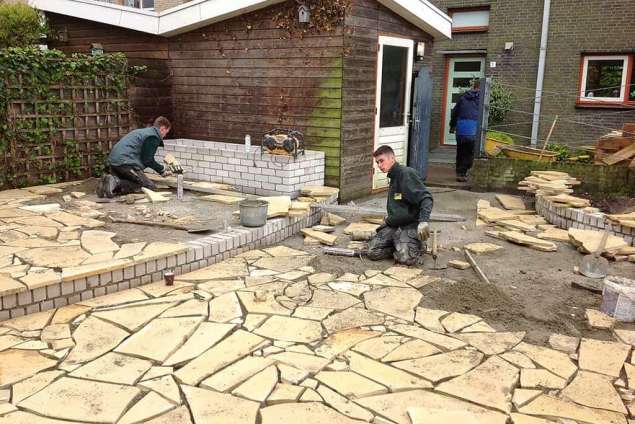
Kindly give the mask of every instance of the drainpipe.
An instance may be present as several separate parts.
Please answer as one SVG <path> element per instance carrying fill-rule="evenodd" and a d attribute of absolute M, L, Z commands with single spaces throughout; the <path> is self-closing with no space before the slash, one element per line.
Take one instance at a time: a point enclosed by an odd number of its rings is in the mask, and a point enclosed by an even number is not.
<path fill-rule="evenodd" d="M 542 98 L 546 60 L 547 47 L 549 28 L 550 4 L 552 0 L 544 0 L 543 18 L 539 60 L 535 95 L 535 99 L 531 138 L 531 145 L 534 146 L 537 144 L 538 138 L 541 109 Z"/>

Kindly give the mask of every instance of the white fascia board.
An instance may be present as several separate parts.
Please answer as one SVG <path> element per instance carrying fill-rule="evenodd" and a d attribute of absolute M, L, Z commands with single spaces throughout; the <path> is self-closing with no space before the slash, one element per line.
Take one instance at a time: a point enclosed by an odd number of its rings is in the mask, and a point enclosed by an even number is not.
<path fill-rule="evenodd" d="M 452 33 L 452 21 L 450 17 L 434 6 L 428 0 L 377 0 L 382 4 L 401 16 L 413 24 L 427 32 L 435 38 L 442 38 L 451 39 Z"/>

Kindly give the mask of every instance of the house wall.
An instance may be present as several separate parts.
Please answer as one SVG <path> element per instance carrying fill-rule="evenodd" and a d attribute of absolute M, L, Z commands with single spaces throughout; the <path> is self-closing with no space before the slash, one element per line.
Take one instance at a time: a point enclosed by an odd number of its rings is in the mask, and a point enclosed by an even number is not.
<path fill-rule="evenodd" d="M 130 65 L 146 65 L 148 70 L 136 78 L 129 91 L 130 101 L 138 120 L 138 125 L 143 126 L 149 124 L 158 116 L 163 115 L 172 120 L 173 116 L 172 109 L 170 72 L 168 66 L 168 44 L 165 38 L 130 30 L 61 15 L 47 13 L 47 18 L 50 26 L 55 33 L 66 32 L 68 41 L 49 41 L 49 47 L 61 50 L 67 53 L 79 52 L 86 53 L 90 52 L 91 43 L 101 43 L 106 53 L 122 52 L 127 56 Z"/>
<path fill-rule="evenodd" d="M 344 199 L 359 197 L 370 193 L 372 186 L 373 164 L 372 152 L 374 147 L 377 72 L 378 36 L 385 35 L 412 39 L 426 42 L 426 51 L 430 53 L 432 40 L 428 34 L 420 30 L 374 0 L 353 0 L 351 8 L 345 23 L 345 51 L 343 63 L 342 136 L 342 168 L 340 196 Z M 426 62 L 415 65 L 420 68 Z"/>

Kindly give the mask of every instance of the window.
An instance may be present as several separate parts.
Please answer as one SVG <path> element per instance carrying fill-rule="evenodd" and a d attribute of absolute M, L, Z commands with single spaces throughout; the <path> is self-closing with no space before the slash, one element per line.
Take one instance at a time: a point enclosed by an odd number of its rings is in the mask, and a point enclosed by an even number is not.
<path fill-rule="evenodd" d="M 489 16 L 490 14 L 489 7 L 485 6 L 481 7 L 476 7 L 456 9 L 449 9 L 448 13 L 452 18 L 452 32 L 472 32 L 487 31 L 489 26 Z"/>
<path fill-rule="evenodd" d="M 635 102 L 635 78 L 632 71 L 634 59 L 632 55 L 586 55 L 582 57 L 580 88 L 578 103 L 583 104 L 608 104 L 617 105 Z"/>

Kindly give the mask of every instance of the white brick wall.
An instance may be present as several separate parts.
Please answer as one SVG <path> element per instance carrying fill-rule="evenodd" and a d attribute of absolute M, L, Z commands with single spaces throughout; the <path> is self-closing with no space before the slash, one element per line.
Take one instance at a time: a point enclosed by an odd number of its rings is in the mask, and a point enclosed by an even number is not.
<path fill-rule="evenodd" d="M 158 150 L 157 157 L 161 160 L 166 153 L 170 153 L 178 159 L 186 172 L 186 179 L 232 184 L 236 189 L 246 193 L 266 196 L 271 195 L 288 195 L 295 199 L 304 185 L 324 185 L 325 156 L 323 152 L 307 151 L 295 159 L 289 156 L 276 156 L 261 154 L 259 146 L 253 146 L 248 153 L 243 145 L 187 139 L 164 140 L 165 147 Z"/>

